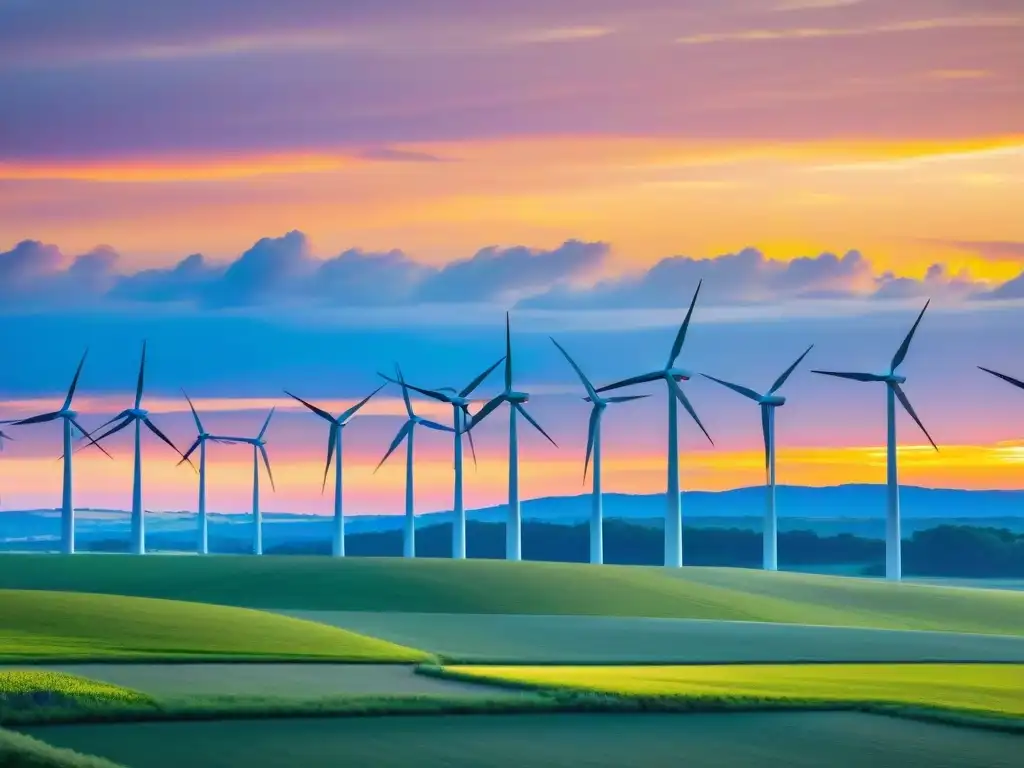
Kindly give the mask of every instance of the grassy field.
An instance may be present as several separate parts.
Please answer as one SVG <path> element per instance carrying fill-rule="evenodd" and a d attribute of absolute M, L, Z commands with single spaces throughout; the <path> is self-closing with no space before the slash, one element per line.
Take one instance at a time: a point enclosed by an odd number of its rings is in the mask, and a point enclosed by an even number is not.
<path fill-rule="evenodd" d="M 810 701 L 869 702 L 943 708 L 984 714 L 1024 716 L 1024 665 L 950 665 L 906 664 L 830 665 L 707 665 L 703 666 L 583 667 L 556 666 L 536 667 L 456 666 L 447 671 L 468 678 L 540 687 L 653 698 L 679 696 L 718 699 L 750 699 L 756 701 Z"/>
<path fill-rule="evenodd" d="M 1024 637 L 754 623 L 624 617 L 463 614 L 293 611 L 287 613 L 426 650 L 451 661 L 479 663 L 587 664 L 837 662 L 942 662 L 968 661 L 1024 663 Z"/>
<path fill-rule="evenodd" d="M 328 626 L 258 611 L 196 603 L 104 595 L 53 592 L 0 590 L 0 661 L 53 660 L 137 659 L 258 658 L 289 660 L 326 659 L 341 661 L 417 662 L 429 658 L 425 653 Z"/>
<path fill-rule="evenodd" d="M 697 568 L 673 569 L 570 564 L 380 558 L 272 557 L 213 556 L 200 558 L 93 555 L 65 558 L 46 555 L 6 555 L 0 558 L 0 583 L 13 588 L 63 590 L 156 597 L 270 609 L 560 615 L 593 615 L 695 618 L 1024 635 L 1024 592 L 957 588 L 910 584 L 889 584 L 881 581 L 731 569 Z"/>
<path fill-rule="evenodd" d="M 59 746 L 101 755 L 135 768 L 232 768 L 241 764 L 254 768 L 316 768 L 341 765 L 406 767 L 413 761 L 418 768 L 490 768 L 580 766 L 595 768 L 641 764 L 647 768 L 677 768 L 682 763 L 710 768 L 738 768 L 784 765 L 791 768 L 817 768 L 826 754 L 829 768 L 978 768 L 1001 768 L 1019 765 L 1021 737 L 854 713 L 747 713 L 724 715 L 605 714 L 497 715 L 435 718 L 414 716 L 352 720 L 309 720 L 164 723 L 47 727 L 28 732 Z"/>
<path fill-rule="evenodd" d="M 0 729 L 0 766 L 7 768 L 122 768 L 116 764 L 103 758 L 84 755 L 68 749 L 56 747 L 21 733 Z"/>
<path fill-rule="evenodd" d="M 135 691 L 107 682 L 92 679 L 62 671 L 29 669 L 27 670 L 0 670 L 0 701 L 15 701 L 28 697 L 51 696 L 72 699 L 86 699 L 117 702 L 132 702 L 145 700 L 144 696 Z"/>
<path fill-rule="evenodd" d="M 484 696 L 492 698 L 512 693 L 486 685 L 440 679 L 416 674 L 413 667 L 404 665 L 348 664 L 312 664 L 241 663 L 221 664 L 208 662 L 200 664 L 80 664 L 47 666 L 45 671 L 9 671 L 0 667 L 0 696 L 6 690 L 5 681 L 12 677 L 36 675 L 32 683 L 38 686 L 47 683 L 47 674 L 56 681 L 67 679 L 89 682 L 98 689 L 110 688 L 114 691 L 130 688 L 156 697 L 235 696 L 259 696 L 307 700 L 319 697 L 362 696 Z"/>

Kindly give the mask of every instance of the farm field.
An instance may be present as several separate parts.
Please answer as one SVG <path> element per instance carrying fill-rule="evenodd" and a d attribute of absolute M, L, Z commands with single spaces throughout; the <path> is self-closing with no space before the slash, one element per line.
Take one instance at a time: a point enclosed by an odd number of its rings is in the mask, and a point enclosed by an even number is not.
<path fill-rule="evenodd" d="M 904 631 L 762 623 L 624 617 L 467 614 L 288 611 L 283 613 L 420 648 L 449 660 L 485 663 L 560 663 L 564 664 L 627 663 L 884 662 L 928 662 L 978 661 L 1024 663 L 1024 637 L 994 636 L 921 631 Z"/>
<path fill-rule="evenodd" d="M 121 686 L 157 697 L 204 696 L 259 696 L 299 699 L 348 695 L 394 695 L 485 696 L 490 699 L 518 694 L 486 684 L 476 684 L 419 675 L 409 665 L 343 664 L 210 663 L 196 664 L 84 664 L 46 665 L 45 672 L 80 676 L 114 686 Z M 0 682 L 8 671 L 19 668 L 0 666 Z"/>
<path fill-rule="evenodd" d="M 570 667 L 456 666 L 447 669 L 466 677 L 546 687 L 635 696 L 701 696 L 717 698 L 741 697 L 772 700 L 873 702 L 940 707 L 990 714 L 1024 716 L 1024 665 L 945 664 L 896 664 L 846 665 L 829 664 L 825 665 L 746 665 Z"/>
<path fill-rule="evenodd" d="M 257 768 L 315 768 L 341 765 L 408 766 L 412 749 L 417 768 L 509 768 L 528 765 L 537 768 L 571 765 L 601 768 L 634 764 L 641 753 L 645 768 L 677 768 L 683 755 L 687 764 L 715 768 L 739 768 L 770 765 L 817 768 L 826 754 L 831 768 L 935 768 L 1001 768 L 1019 765 L 1021 740 L 1018 736 L 854 713 L 787 713 L 775 712 L 720 715 L 606 714 L 507 715 L 256 721 L 201 722 L 58 726 L 24 730 L 52 744 L 102 756 L 132 768 L 233 768 L 239 764 Z"/>
<path fill-rule="evenodd" d="M 134 558 L 117 555 L 91 555 L 59 559 L 46 555 L 10 555 L 0 558 L 0 582 L 11 588 L 79 591 L 176 599 L 264 609 L 558 615 L 627 616 L 727 620 L 1024 635 L 1024 592 L 888 583 L 877 580 L 713 568 L 595 567 L 578 564 L 492 561 L 408 560 L 397 558 L 254 557 L 235 556 Z"/>
<path fill-rule="evenodd" d="M 430 658 L 425 653 L 318 623 L 257 611 L 198 603 L 92 594 L 9 590 L 0 590 L 0 661 L 54 660 L 230 658 L 399 662 L 412 663 Z"/>

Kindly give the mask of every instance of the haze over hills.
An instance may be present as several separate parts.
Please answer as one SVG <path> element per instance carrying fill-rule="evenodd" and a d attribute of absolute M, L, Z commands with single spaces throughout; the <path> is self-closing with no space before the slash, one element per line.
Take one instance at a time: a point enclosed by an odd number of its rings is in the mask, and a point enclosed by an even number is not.
<path fill-rule="evenodd" d="M 885 485 L 848 485 L 826 487 L 778 486 L 778 502 L 781 530 L 807 530 L 833 535 L 844 533 L 881 537 L 885 497 Z M 982 524 L 1024 532 L 1024 491 L 941 489 L 906 486 L 901 489 L 901 507 L 905 533 L 942 523 Z M 719 528 L 724 527 L 760 530 L 765 492 L 760 486 L 717 492 L 684 491 L 684 517 L 691 527 Z M 0 544 L 47 540 L 59 533 L 58 511 L 52 509 L 0 511 Z M 591 495 L 587 493 L 575 496 L 538 498 L 522 502 L 523 520 L 571 525 L 589 520 Z M 607 493 L 604 498 L 605 519 L 619 519 L 642 525 L 660 526 L 664 510 L 664 494 L 635 495 Z M 127 510 L 78 509 L 78 534 L 88 539 L 125 533 L 129 522 Z M 279 535 L 297 540 L 324 536 L 330 521 L 326 516 L 300 513 L 265 513 L 265 524 L 274 527 L 289 525 L 289 531 Z M 361 515 L 357 513 L 347 516 L 346 531 L 352 534 L 400 530 L 402 515 Z M 147 512 L 147 525 L 151 533 L 193 530 L 196 513 L 187 511 Z M 468 518 L 478 522 L 504 522 L 506 511 L 504 504 L 469 511 Z M 250 514 L 211 514 L 211 526 L 219 527 L 251 524 Z M 418 528 L 451 522 L 451 511 L 419 514 Z"/>

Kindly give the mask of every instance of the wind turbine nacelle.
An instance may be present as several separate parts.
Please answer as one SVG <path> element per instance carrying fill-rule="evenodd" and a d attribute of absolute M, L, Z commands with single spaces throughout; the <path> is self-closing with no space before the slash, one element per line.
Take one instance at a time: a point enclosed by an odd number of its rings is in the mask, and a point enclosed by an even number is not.
<path fill-rule="evenodd" d="M 522 404 L 528 402 L 529 398 L 528 394 L 524 392 L 512 391 L 507 391 L 505 394 L 506 401 L 513 404 Z"/>
<path fill-rule="evenodd" d="M 70 410 L 64 410 L 60 412 L 60 417 L 66 419 L 73 420 L 77 419 L 79 415 L 78 412 L 68 409 Z"/>
<path fill-rule="evenodd" d="M 904 384 L 907 380 L 905 376 L 900 375 L 893 373 L 889 373 L 885 378 L 886 383 L 899 384 Z"/>
<path fill-rule="evenodd" d="M 148 415 L 148 411 L 140 408 L 132 408 L 127 411 L 127 414 L 132 417 L 138 419 L 145 419 Z"/>
<path fill-rule="evenodd" d="M 670 376 L 677 381 L 688 381 L 695 375 L 691 372 L 686 370 L 676 368 L 672 368 L 666 371 L 666 375 Z"/>
<path fill-rule="evenodd" d="M 761 404 L 771 406 L 781 406 L 785 404 L 786 400 L 784 396 L 774 395 L 764 395 L 761 399 Z"/>

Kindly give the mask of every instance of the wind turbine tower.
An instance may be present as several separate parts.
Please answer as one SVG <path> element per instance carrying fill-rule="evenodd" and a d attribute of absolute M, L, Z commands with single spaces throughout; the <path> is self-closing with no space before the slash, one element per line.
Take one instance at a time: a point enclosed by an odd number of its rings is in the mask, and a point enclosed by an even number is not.
<path fill-rule="evenodd" d="M 452 559 L 466 559 L 466 515 L 464 505 L 463 482 L 463 438 L 468 438 L 474 463 L 476 466 L 476 455 L 472 434 L 467 427 L 471 420 L 469 396 L 494 370 L 505 358 L 501 358 L 460 391 L 448 387 L 438 388 L 433 390 L 419 387 L 379 374 L 386 380 L 443 403 L 451 405 L 453 412 L 454 454 L 454 474 L 452 552 Z"/>
<path fill-rule="evenodd" d="M 587 393 L 584 400 L 593 403 L 589 421 L 584 476 L 585 480 L 592 455 L 594 468 L 592 479 L 592 508 L 590 538 L 590 563 L 595 564 L 602 564 L 604 559 L 603 550 L 603 496 L 601 479 L 602 461 L 602 450 L 601 429 L 603 413 L 609 404 L 626 402 L 644 398 L 649 395 L 621 396 L 606 398 L 600 396 L 580 368 L 560 344 L 553 337 L 551 340 L 567 360 L 579 377 Z"/>
<path fill-rule="evenodd" d="M 682 520 L 682 508 L 680 490 L 677 403 L 681 404 L 712 444 L 713 442 L 679 383 L 690 380 L 693 375 L 690 371 L 676 367 L 676 361 L 681 352 L 701 286 L 702 280 L 698 285 L 684 320 L 677 334 L 665 367 L 661 369 L 631 377 L 597 389 L 598 393 L 633 385 L 664 380 L 668 394 L 668 425 L 667 502 L 665 524 L 665 543 L 664 564 L 668 567 L 681 567 L 683 563 Z"/>
<path fill-rule="evenodd" d="M 231 444 L 244 444 L 252 446 L 253 452 L 253 485 L 252 500 L 254 529 L 253 550 L 254 555 L 263 555 L 263 520 L 260 505 L 260 459 L 262 459 L 273 490 L 276 490 L 268 455 L 266 449 L 265 435 L 275 411 L 272 407 L 261 429 L 255 438 L 235 437 L 215 437 L 216 441 Z"/>
<path fill-rule="evenodd" d="M 133 492 L 131 522 L 131 549 L 134 554 L 145 554 L 145 521 L 142 497 L 142 473 L 141 428 L 144 424 L 151 432 L 168 445 L 182 458 L 185 457 L 169 438 L 153 424 L 148 412 L 142 408 L 146 354 L 146 343 L 143 342 L 141 360 L 137 384 L 134 406 L 121 412 L 97 429 L 97 431 L 115 422 L 114 426 L 95 439 L 97 443 L 129 426 L 134 424 L 134 455 Z"/>
<path fill-rule="evenodd" d="M 208 554 L 208 521 L 206 507 L 206 472 L 207 460 L 206 445 L 208 441 L 226 442 L 221 438 L 210 434 L 205 430 L 198 414 L 189 396 L 182 391 L 187 400 L 197 428 L 197 438 L 183 456 L 179 464 L 185 463 L 198 447 L 200 454 L 198 504 L 198 517 L 197 550 L 198 554 Z"/>
<path fill-rule="evenodd" d="M 330 424 L 326 463 L 323 481 L 322 490 L 326 488 L 327 476 L 333 457 L 335 464 L 334 526 L 332 536 L 332 556 L 343 557 L 345 553 L 345 539 L 343 507 L 342 458 L 342 441 L 344 429 L 363 406 L 387 384 L 383 384 L 369 395 L 336 417 L 326 411 L 287 391 L 286 393 L 316 415 Z"/>
<path fill-rule="evenodd" d="M 765 451 L 766 489 L 766 506 L 763 537 L 763 569 L 768 570 L 778 570 L 777 542 L 776 475 L 775 410 L 785 404 L 786 397 L 775 394 L 812 349 L 812 344 L 797 360 L 778 377 L 767 393 L 762 395 L 748 388 L 706 374 L 702 375 L 758 403 L 760 407 Z"/>
<path fill-rule="evenodd" d="M 524 406 L 529 399 L 529 393 L 513 390 L 513 363 L 509 316 L 506 312 L 506 354 L 504 360 L 504 388 L 502 392 L 485 404 L 481 410 L 471 419 L 468 429 L 472 429 L 503 403 L 509 404 L 508 513 L 506 529 L 506 559 L 521 561 L 521 513 L 519 493 L 519 454 L 518 447 L 517 414 L 522 416 L 551 443 L 557 447 L 555 442 L 529 414 Z"/>
<path fill-rule="evenodd" d="M 406 467 L 405 510 L 403 548 L 403 556 L 409 558 L 415 557 L 415 546 L 416 524 L 414 498 L 414 441 L 415 427 L 419 425 L 439 431 L 455 432 L 453 429 L 419 416 L 413 410 L 408 388 L 405 384 L 401 371 L 396 364 L 397 382 L 401 388 L 407 418 L 393 440 L 387 451 L 375 469 L 375 474 L 402 442 L 406 440 Z"/>
<path fill-rule="evenodd" d="M 896 370 L 904 361 L 915 333 L 931 301 L 925 305 L 892 359 L 889 371 L 883 374 L 813 370 L 813 373 L 862 382 L 876 382 L 886 384 L 887 406 L 887 506 L 886 529 L 886 579 L 898 582 L 902 576 L 901 551 L 901 535 L 896 430 L 896 400 L 900 403 L 922 431 L 934 449 L 938 448 L 914 410 L 901 385 L 906 382 L 906 377 L 897 374 Z"/>
<path fill-rule="evenodd" d="M 72 441 L 74 429 L 110 458 L 110 454 L 78 423 L 78 414 L 72 410 L 72 402 L 88 352 L 83 354 L 63 404 L 58 411 L 50 412 L 11 422 L 14 426 L 44 423 L 59 420 L 63 422 L 63 469 L 61 531 L 61 551 L 65 554 L 73 554 L 75 550 L 75 511 L 73 503 L 73 452 Z M 11 439 L 0 431 L 0 448 L 4 439 Z"/>

